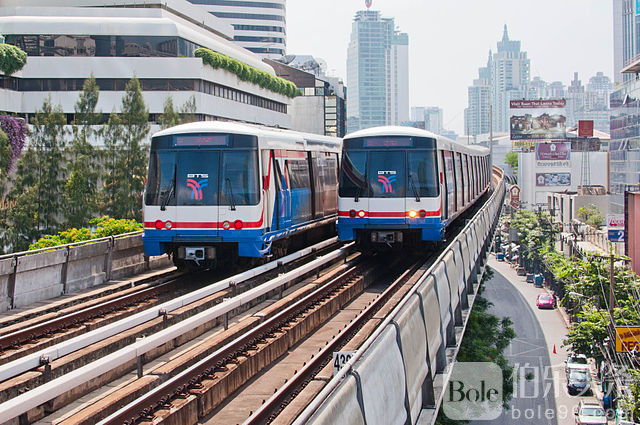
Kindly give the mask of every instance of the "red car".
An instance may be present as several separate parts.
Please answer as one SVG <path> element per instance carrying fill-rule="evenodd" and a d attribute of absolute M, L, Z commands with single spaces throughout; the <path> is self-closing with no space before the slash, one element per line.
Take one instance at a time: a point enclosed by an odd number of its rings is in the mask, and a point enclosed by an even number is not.
<path fill-rule="evenodd" d="M 556 301 L 554 296 L 547 294 L 539 294 L 537 297 L 536 304 L 539 309 L 546 308 L 554 309 L 556 306 Z"/>

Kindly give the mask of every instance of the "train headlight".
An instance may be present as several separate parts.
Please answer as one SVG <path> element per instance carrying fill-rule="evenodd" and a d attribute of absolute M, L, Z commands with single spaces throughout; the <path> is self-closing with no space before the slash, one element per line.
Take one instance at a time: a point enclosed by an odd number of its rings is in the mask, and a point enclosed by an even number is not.
<path fill-rule="evenodd" d="M 358 213 L 358 215 L 360 218 L 364 218 L 365 216 L 365 212 L 362 210 L 361 209 Z"/>
<path fill-rule="evenodd" d="M 240 220 L 236 220 L 234 223 L 234 228 L 237 230 L 241 230 L 243 227 L 243 222 Z"/>
<path fill-rule="evenodd" d="M 419 215 L 421 218 L 425 218 L 427 214 L 425 210 L 420 210 Z"/>
<path fill-rule="evenodd" d="M 167 221 L 164 226 L 165 228 L 169 230 L 170 229 L 173 227 L 173 223 L 171 221 Z"/>
<path fill-rule="evenodd" d="M 222 226 L 224 230 L 229 230 L 231 226 L 229 222 L 228 221 L 224 221 L 226 222 L 223 222 Z"/>
<path fill-rule="evenodd" d="M 353 209 L 349 211 L 349 217 L 354 218 L 356 217 L 356 211 Z"/>
<path fill-rule="evenodd" d="M 417 218 L 415 217 L 419 214 L 414 210 L 410 210 L 408 214 L 410 218 Z"/>
<path fill-rule="evenodd" d="M 155 222 L 155 226 L 156 230 L 160 230 L 164 227 L 164 223 L 160 220 L 158 220 Z"/>

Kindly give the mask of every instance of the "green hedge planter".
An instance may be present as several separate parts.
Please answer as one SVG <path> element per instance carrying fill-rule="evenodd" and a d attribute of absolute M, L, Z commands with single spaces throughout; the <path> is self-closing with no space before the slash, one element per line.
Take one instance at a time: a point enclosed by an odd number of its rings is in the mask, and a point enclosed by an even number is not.
<path fill-rule="evenodd" d="M 7 44 L 0 44 L 0 69 L 7 77 L 22 69 L 26 63 L 27 59 L 27 54 L 19 48 L 15 46 Z"/>
<path fill-rule="evenodd" d="M 291 82 L 279 77 L 275 76 L 227 56 L 205 48 L 200 48 L 194 51 L 194 55 L 202 59 L 204 63 L 209 65 L 214 68 L 221 68 L 229 71 L 235 74 L 243 81 L 248 81 L 273 92 L 293 98 L 300 94 L 298 88 Z"/>

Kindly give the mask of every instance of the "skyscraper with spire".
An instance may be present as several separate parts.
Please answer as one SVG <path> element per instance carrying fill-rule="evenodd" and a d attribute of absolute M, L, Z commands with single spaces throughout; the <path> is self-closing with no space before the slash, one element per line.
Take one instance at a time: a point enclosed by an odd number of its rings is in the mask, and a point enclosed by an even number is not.
<path fill-rule="evenodd" d="M 509 102 L 513 99 L 520 99 L 525 97 L 530 78 L 530 63 L 526 52 L 521 51 L 520 41 L 509 39 L 507 25 L 505 25 L 502 39 L 497 44 L 497 51 L 494 55 L 490 50 L 487 66 L 479 69 L 479 78 L 474 81 L 473 86 L 468 88 L 468 107 L 465 111 L 465 133 L 469 135 L 477 135 L 489 132 L 489 125 L 490 105 L 493 105 L 493 131 L 500 132 L 509 132 Z"/>
<path fill-rule="evenodd" d="M 507 26 L 505 23 L 502 40 L 497 43 L 497 53 L 493 55 L 492 68 L 492 83 L 493 125 L 494 131 L 504 132 L 509 131 L 509 102 L 513 99 L 521 99 L 525 97 L 526 93 L 526 89 L 530 79 L 530 62 L 527 57 L 527 53 L 520 50 L 521 46 L 520 41 L 510 40 L 508 35 Z"/>

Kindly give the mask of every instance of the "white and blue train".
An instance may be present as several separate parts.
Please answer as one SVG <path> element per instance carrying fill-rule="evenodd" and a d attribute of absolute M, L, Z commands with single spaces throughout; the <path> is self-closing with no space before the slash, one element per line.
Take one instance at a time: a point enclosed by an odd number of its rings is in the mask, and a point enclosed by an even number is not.
<path fill-rule="evenodd" d="M 489 149 L 482 147 L 466 146 L 426 131 L 409 127 L 384 126 L 354 132 L 344 137 L 339 182 L 339 199 L 338 237 L 343 241 L 356 241 L 361 248 L 374 250 L 386 247 L 416 246 L 423 241 L 439 241 L 443 239 L 447 225 L 475 202 L 488 190 L 490 183 L 490 172 Z"/>
<path fill-rule="evenodd" d="M 337 212 L 338 170 L 342 139 L 228 122 L 196 122 L 162 130 L 152 136 L 148 177 L 144 197 L 144 247 L 146 256 L 170 254 L 179 268 L 213 267 L 222 260 L 233 264 L 244 258 L 261 258 L 272 254 L 281 255 L 313 235 L 324 237 L 335 231 Z"/>

